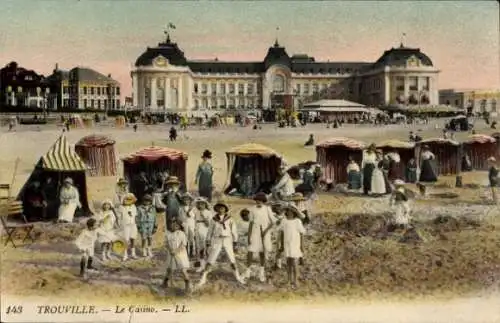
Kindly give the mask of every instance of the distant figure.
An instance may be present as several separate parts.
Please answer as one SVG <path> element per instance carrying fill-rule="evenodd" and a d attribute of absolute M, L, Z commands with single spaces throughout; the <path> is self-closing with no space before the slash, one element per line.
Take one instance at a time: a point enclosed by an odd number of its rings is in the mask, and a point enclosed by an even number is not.
<path fill-rule="evenodd" d="M 133 126 L 134 132 L 137 132 L 137 128 L 138 128 L 137 124 L 134 124 Z"/>
<path fill-rule="evenodd" d="M 310 134 L 309 138 L 304 145 L 305 146 L 313 146 L 314 144 L 314 138 L 313 134 Z"/>
<path fill-rule="evenodd" d="M 411 132 L 410 130 L 409 135 L 409 139 L 408 137 L 409 142 L 415 142 L 416 140 L 415 141 L 415 136 L 412 130 Z"/>
<path fill-rule="evenodd" d="M 496 191 L 496 187 L 498 187 L 499 181 L 499 170 L 497 166 L 495 157 L 489 157 L 488 162 L 490 166 L 488 174 L 489 182 L 492 195 L 492 199 L 495 204 L 499 203 L 498 202 L 498 199 Z"/>
<path fill-rule="evenodd" d="M 170 141 L 176 141 L 177 135 L 177 129 L 176 131 L 175 127 L 171 127 L 169 134 L 169 137 Z"/>
<path fill-rule="evenodd" d="M 405 172 L 406 182 L 411 183 L 416 183 L 417 181 L 417 164 L 414 158 L 411 158 L 408 163 L 407 163 Z"/>
<path fill-rule="evenodd" d="M 69 132 L 70 130 L 70 124 L 69 120 L 65 122 L 66 131 Z"/>
<path fill-rule="evenodd" d="M 491 124 L 490 128 L 492 129 L 496 129 L 497 121 L 493 121 Z"/>
<path fill-rule="evenodd" d="M 461 167 L 461 171 L 465 172 L 469 172 L 472 171 L 472 163 L 470 157 L 468 153 L 465 153 L 463 157 L 462 156 Z"/>
<path fill-rule="evenodd" d="M 351 190 L 357 190 L 361 189 L 362 183 L 362 174 L 361 174 L 359 165 L 356 162 L 352 156 L 349 156 L 349 163 L 347 167 L 348 181 L 348 189 Z"/>
<path fill-rule="evenodd" d="M 372 176 L 377 164 L 378 164 L 377 157 L 375 150 L 375 144 L 371 144 L 363 154 L 362 164 L 363 180 L 363 192 L 366 196 L 371 190 Z"/>
<path fill-rule="evenodd" d="M 432 183 L 437 182 L 436 159 L 435 155 L 430 151 L 429 146 L 425 145 L 423 147 L 423 151 L 421 155 L 421 163 L 420 167 L 421 171 L 420 175 L 419 182 L 423 182 Z"/>
<path fill-rule="evenodd" d="M 199 164 L 195 179 L 195 183 L 198 187 L 199 196 L 206 198 L 211 203 L 213 188 L 213 178 L 214 172 L 213 167 L 210 161 L 212 158 L 212 154 L 209 150 L 205 150 L 202 155 L 202 162 Z"/>

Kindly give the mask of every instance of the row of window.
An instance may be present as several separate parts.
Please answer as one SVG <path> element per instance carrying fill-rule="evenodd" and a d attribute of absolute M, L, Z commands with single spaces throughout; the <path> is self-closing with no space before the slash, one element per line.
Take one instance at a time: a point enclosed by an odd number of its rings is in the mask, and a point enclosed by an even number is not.
<path fill-rule="evenodd" d="M 418 91 L 419 89 L 419 85 L 421 85 L 421 90 L 425 90 L 428 91 L 430 87 L 430 79 L 429 77 L 419 78 L 415 76 L 415 77 L 410 76 L 409 78 L 408 76 L 408 86 L 410 91 Z M 401 76 L 397 76 L 394 80 L 394 85 L 397 91 L 404 91 L 405 89 L 405 77 Z"/>
<path fill-rule="evenodd" d="M 211 84 L 203 83 L 200 84 L 195 82 L 194 87 L 194 93 L 197 94 L 201 93 L 202 94 L 206 94 L 210 92 L 212 95 L 219 94 L 223 95 L 227 94 L 236 94 L 236 87 L 234 83 L 228 83 L 226 92 L 226 83 L 209 83 Z M 249 95 L 253 95 L 260 92 L 259 88 L 257 87 L 255 83 L 247 83 L 246 86 L 247 87 L 246 94 Z M 245 94 L 245 84 L 241 83 L 237 83 L 237 92 L 240 96 Z"/>
<path fill-rule="evenodd" d="M 102 109 L 107 109 L 108 107 L 112 109 L 116 107 L 116 108 L 120 107 L 120 101 L 119 99 L 115 100 L 90 100 L 84 99 L 83 102 L 83 108 Z M 68 107 L 69 105 L 70 100 L 68 99 L 64 99 L 63 102 L 63 106 Z M 76 101 L 77 100 L 73 101 L 76 106 Z"/>
<path fill-rule="evenodd" d="M 90 94 L 91 95 L 120 95 L 120 87 L 113 88 L 107 87 L 82 87 L 80 88 L 80 92 L 84 95 Z M 64 86 L 63 89 L 63 94 L 68 94 L 73 88 L 68 86 Z"/>
<path fill-rule="evenodd" d="M 325 83 L 321 84 L 315 83 L 307 83 L 299 84 L 301 83 L 297 84 L 296 85 L 295 92 L 298 94 L 303 94 L 308 95 L 316 93 L 318 93 L 327 89 L 329 85 Z M 331 84 L 334 85 L 334 83 Z"/>

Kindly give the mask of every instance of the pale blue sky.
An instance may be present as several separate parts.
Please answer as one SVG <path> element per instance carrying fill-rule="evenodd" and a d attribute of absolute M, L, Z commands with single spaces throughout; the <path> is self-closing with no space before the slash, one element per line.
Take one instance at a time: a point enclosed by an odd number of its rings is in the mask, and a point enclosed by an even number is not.
<path fill-rule="evenodd" d="M 23 66 L 48 74 L 57 61 L 61 68 L 68 69 L 78 65 L 91 67 L 105 74 L 110 73 L 122 83 L 126 96 L 130 93 L 130 66 L 147 46 L 153 46 L 163 39 L 163 29 L 171 20 L 177 27 L 172 36 L 189 58 L 218 58 L 222 60 L 262 60 L 269 46 L 273 44 L 278 26 L 280 43 L 286 47 L 289 54 L 305 52 L 318 60 L 345 61 L 375 61 L 385 50 L 399 45 L 402 32 L 407 34 L 405 44 L 410 47 L 417 47 L 430 56 L 436 66 L 442 70 L 439 83 L 440 88 L 499 88 L 499 11 L 497 1 L 393 1 L 376 2 L 298 1 L 255 2 L 247 1 L 198 1 L 186 2 L 138 0 L 134 1 L 62 0 L 2 0 L 0 15 L 0 66 L 14 60 Z"/>

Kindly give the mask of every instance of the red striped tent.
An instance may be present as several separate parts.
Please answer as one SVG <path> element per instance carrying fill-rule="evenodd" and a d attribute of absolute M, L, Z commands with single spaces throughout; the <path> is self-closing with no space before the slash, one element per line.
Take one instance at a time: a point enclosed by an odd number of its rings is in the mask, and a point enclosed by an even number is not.
<path fill-rule="evenodd" d="M 496 140 L 494 137 L 482 134 L 476 134 L 470 136 L 463 142 L 464 152 L 468 153 L 470 157 L 473 169 L 478 170 L 488 170 L 488 158 L 492 156 L 496 157 L 498 154 L 498 148 Z"/>
<path fill-rule="evenodd" d="M 457 160 L 459 156 L 460 143 L 456 141 L 450 139 L 438 138 L 431 138 L 420 141 L 417 146 L 419 153 L 423 145 L 427 145 L 432 153 L 436 156 L 436 160 L 438 168 L 438 175 L 453 175 L 457 174 Z M 420 165 L 420 158 L 418 158 L 418 162 Z"/>
<path fill-rule="evenodd" d="M 41 156 L 30 176 L 20 191 L 17 198 L 19 200 L 23 200 L 25 190 L 35 181 L 42 183 L 42 188 L 49 177 L 54 185 L 57 195 L 64 179 L 68 177 L 72 178 L 79 192 L 82 206 L 82 211 L 84 215 L 89 215 L 92 213 L 89 206 L 88 199 L 86 181 L 86 172 L 88 168 L 84 162 L 73 150 L 67 141 L 65 136 L 62 134 L 50 148 L 45 155 Z M 48 200 L 48 214 L 49 218 L 57 218 L 57 211 L 59 204 L 57 196 L 52 200 Z"/>
<path fill-rule="evenodd" d="M 278 175 L 278 168 L 284 161 L 282 155 L 270 148 L 260 144 L 252 143 L 248 143 L 232 148 L 226 152 L 227 162 L 227 175 L 226 188 L 233 186 L 236 181 L 236 174 L 240 173 L 248 164 L 253 170 L 254 185 L 253 189 L 256 190 L 260 188 L 263 183 L 274 183 Z"/>
<path fill-rule="evenodd" d="M 335 137 L 320 143 L 316 146 L 317 161 L 323 169 L 324 177 L 323 179 L 328 183 L 334 183 L 338 184 L 342 183 L 346 183 L 348 178 L 346 169 L 349 162 L 349 156 L 352 156 L 360 166 L 362 161 L 363 151 L 366 146 L 364 142 L 349 138 L 343 137 Z"/>
<path fill-rule="evenodd" d="M 124 177 L 131 183 L 133 183 L 133 179 L 141 172 L 145 172 L 148 178 L 151 179 L 155 178 L 155 175 L 159 173 L 166 172 L 172 176 L 177 176 L 185 188 L 187 189 L 186 182 L 186 167 L 188 156 L 185 152 L 170 148 L 165 147 L 151 146 L 153 147 L 144 148 L 124 158 L 123 157 L 124 173 Z M 134 193 L 134 189 L 131 185 L 130 190 Z"/>
<path fill-rule="evenodd" d="M 76 143 L 75 148 L 76 153 L 86 162 L 89 167 L 89 172 L 90 176 L 116 176 L 117 172 L 117 161 L 115 153 L 115 141 L 107 136 L 94 134 L 82 138 Z"/>
<path fill-rule="evenodd" d="M 497 161 L 500 161 L 500 132 L 496 132 L 490 135 L 494 138 L 495 138 L 497 146 L 496 155 L 495 154 Z"/>
<path fill-rule="evenodd" d="M 403 141 L 392 139 L 386 140 L 377 144 L 376 147 L 382 150 L 384 154 L 389 153 L 393 151 L 397 152 L 400 156 L 401 160 L 400 165 L 400 174 L 405 174 L 406 165 L 411 159 L 416 157 L 416 153 L 415 144 L 411 142 Z"/>

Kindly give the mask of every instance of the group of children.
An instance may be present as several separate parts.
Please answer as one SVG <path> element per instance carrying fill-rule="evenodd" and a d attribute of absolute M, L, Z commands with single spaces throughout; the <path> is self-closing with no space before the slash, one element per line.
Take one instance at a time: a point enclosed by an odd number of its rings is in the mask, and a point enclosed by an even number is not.
<path fill-rule="evenodd" d="M 190 193 L 178 194 L 180 205 L 177 216 L 168 213 L 168 198 L 167 201 L 166 224 L 164 246 L 167 251 L 165 276 L 162 286 L 168 288 L 174 271 L 181 271 L 184 277 L 186 291 L 192 290 L 188 271 L 192 261 L 198 266 L 196 271 L 202 274 L 198 286 L 205 285 L 208 276 L 223 250 L 236 279 L 240 284 L 245 284 L 251 276 L 254 256 L 259 257 L 259 268 L 258 277 L 261 282 L 266 282 L 265 268 L 272 251 L 276 249 L 276 267 L 281 268 L 282 258 L 286 259 L 289 282 L 295 287 L 297 283 L 297 267 L 302 258 L 304 229 L 303 222 L 306 216 L 300 209 L 300 202 L 304 199 L 295 199 L 290 203 L 281 203 L 272 208 L 267 203 L 267 196 L 263 193 L 257 194 L 254 198 L 256 205 L 239 213 L 243 222 L 234 220 L 227 204 L 221 201 L 214 204 L 212 208 L 207 200 L 201 197 L 194 198 Z M 142 256 L 147 259 L 152 257 L 152 239 L 157 230 L 157 207 L 152 196 L 146 194 L 140 204 L 136 206 L 137 199 L 123 187 L 122 191 L 118 190 L 118 197 L 115 203 L 108 200 L 103 202 L 99 213 L 87 221 L 87 226 L 76 240 L 76 244 L 82 255 L 80 266 L 80 276 L 87 277 L 88 270 L 95 270 L 93 262 L 95 243 L 101 243 L 102 261 L 112 260 L 112 244 L 119 240 L 125 244 L 122 260 L 126 261 L 130 257 L 136 259 L 135 242 L 140 237 L 142 244 Z M 242 240 L 242 236 L 247 238 L 247 268 L 241 276 L 236 265 L 235 249 Z M 126 183 L 122 180 L 119 187 Z"/>

